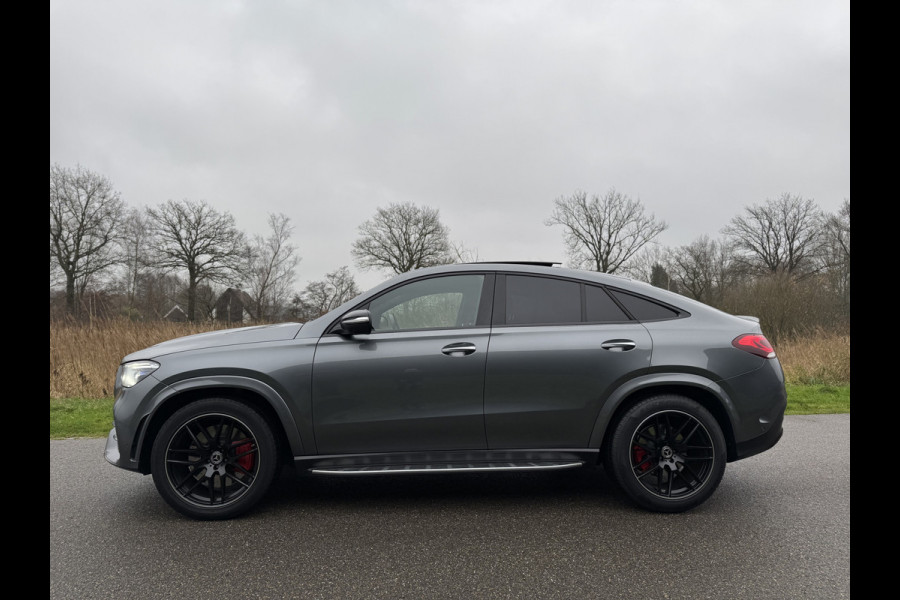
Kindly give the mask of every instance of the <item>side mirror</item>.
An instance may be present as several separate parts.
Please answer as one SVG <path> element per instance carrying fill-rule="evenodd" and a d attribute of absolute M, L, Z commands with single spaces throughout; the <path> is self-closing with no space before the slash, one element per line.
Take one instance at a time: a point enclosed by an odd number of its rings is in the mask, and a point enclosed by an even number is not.
<path fill-rule="evenodd" d="M 371 314 L 367 309 L 355 310 L 345 314 L 340 321 L 340 325 L 343 333 L 349 335 L 368 334 L 372 332 L 373 328 L 371 322 Z"/>

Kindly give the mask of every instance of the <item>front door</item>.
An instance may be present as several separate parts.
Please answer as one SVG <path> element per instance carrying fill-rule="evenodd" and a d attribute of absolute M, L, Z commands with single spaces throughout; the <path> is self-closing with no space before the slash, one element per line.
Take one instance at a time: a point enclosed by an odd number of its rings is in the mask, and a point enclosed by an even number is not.
<path fill-rule="evenodd" d="M 313 369 L 313 417 L 318 454 L 326 454 L 473 449 L 486 449 L 483 405 L 484 375 L 490 331 L 489 321 L 492 276 L 483 272 L 415 280 L 389 290 L 362 307 L 370 311 L 374 329 L 371 334 L 349 337 L 332 333 L 324 335 L 317 346 Z"/>

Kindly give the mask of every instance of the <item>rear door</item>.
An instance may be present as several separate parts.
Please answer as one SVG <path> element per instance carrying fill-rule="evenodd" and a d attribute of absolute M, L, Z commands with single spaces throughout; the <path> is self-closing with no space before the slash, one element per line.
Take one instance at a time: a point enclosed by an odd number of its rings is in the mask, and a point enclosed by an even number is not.
<path fill-rule="evenodd" d="M 649 366 L 652 347 L 651 338 L 643 326 L 630 318 L 602 287 L 562 278 L 514 274 L 497 275 L 493 324 L 485 376 L 485 424 L 488 445 L 490 449 L 555 448 L 586 448 L 603 399 L 624 379 Z"/>

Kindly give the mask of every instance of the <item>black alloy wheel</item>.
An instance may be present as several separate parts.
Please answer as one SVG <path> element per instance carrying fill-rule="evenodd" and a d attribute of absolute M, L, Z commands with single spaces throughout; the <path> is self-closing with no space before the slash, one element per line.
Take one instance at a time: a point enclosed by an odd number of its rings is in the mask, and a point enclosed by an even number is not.
<path fill-rule="evenodd" d="M 273 480 L 276 469 L 275 445 L 271 431 L 264 418 L 250 407 L 229 399 L 207 399 L 190 404 L 176 412 L 165 422 L 154 443 L 151 456 L 151 468 L 155 485 L 167 502 L 181 513 L 196 519 L 222 519 L 234 517 L 252 507 L 265 493 Z"/>
<path fill-rule="evenodd" d="M 689 399 L 678 396 L 659 396 L 639 403 L 626 412 L 615 428 L 608 454 L 608 463 L 616 480 L 628 496 L 642 507 L 659 512 L 678 512 L 690 509 L 705 501 L 714 491 L 723 476 L 726 462 L 724 437 L 715 418 L 699 404 Z"/>

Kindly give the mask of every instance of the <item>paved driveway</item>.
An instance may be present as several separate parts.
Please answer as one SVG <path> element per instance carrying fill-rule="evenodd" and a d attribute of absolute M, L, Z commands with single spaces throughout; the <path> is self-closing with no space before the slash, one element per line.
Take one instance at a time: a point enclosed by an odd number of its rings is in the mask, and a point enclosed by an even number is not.
<path fill-rule="evenodd" d="M 710 501 L 690 513 L 664 516 L 638 511 L 622 501 L 601 469 L 581 469 L 565 472 L 396 476 L 364 478 L 298 478 L 286 473 L 259 507 L 247 517 L 225 522 L 193 522 L 176 514 L 158 496 L 150 478 L 112 468 L 102 458 L 104 439 L 50 441 L 50 600 L 104 598 L 222 600 L 263 598 L 366 599 L 486 598 L 793 599 L 850 598 L 850 415 L 788 416 L 783 441 L 767 453 L 728 465 L 723 483 Z"/>

